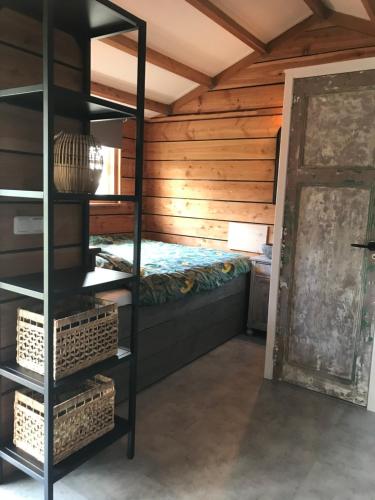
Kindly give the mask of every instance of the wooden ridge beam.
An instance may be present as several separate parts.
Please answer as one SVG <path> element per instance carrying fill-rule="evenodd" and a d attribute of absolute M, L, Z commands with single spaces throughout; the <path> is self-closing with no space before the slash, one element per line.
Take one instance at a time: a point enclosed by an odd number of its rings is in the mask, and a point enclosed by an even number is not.
<path fill-rule="evenodd" d="M 362 3 L 372 23 L 375 24 L 375 0 L 362 0 Z"/>
<path fill-rule="evenodd" d="M 312 12 L 321 18 L 324 19 L 328 18 L 332 12 L 324 3 L 322 0 L 304 0 L 305 4 L 309 7 Z"/>
<path fill-rule="evenodd" d="M 206 74 L 201 72 L 186 65 L 155 50 L 148 47 L 146 50 L 146 61 L 152 64 L 189 80 L 197 83 L 210 89 L 213 85 L 213 81 L 211 77 Z M 101 39 L 101 42 L 134 56 L 138 56 L 138 46 L 137 42 L 123 35 L 117 35 Z"/>
<path fill-rule="evenodd" d="M 267 53 L 267 47 L 265 43 L 260 40 L 242 26 L 240 25 L 215 5 L 208 0 L 185 0 L 191 5 L 237 38 L 257 52 L 262 53 Z"/>
<path fill-rule="evenodd" d="M 91 93 L 97 96 L 107 99 L 123 103 L 128 105 L 135 106 L 137 102 L 137 98 L 135 94 L 108 86 L 97 82 L 91 82 Z M 147 98 L 145 100 L 145 109 L 156 112 L 162 114 L 168 114 L 171 112 L 171 108 L 169 105 Z"/>

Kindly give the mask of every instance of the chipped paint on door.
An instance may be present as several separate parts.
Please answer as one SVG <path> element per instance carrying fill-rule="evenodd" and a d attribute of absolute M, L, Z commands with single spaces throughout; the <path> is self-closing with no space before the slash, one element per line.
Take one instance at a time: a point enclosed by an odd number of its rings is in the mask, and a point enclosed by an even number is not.
<path fill-rule="evenodd" d="M 367 402 L 369 375 L 375 323 L 375 257 L 368 250 L 351 248 L 351 243 L 364 243 L 375 238 L 374 216 L 375 156 L 375 71 L 360 72 L 295 80 L 292 116 L 282 251 L 278 324 L 276 342 L 276 376 L 290 382 L 363 405 Z"/>
<path fill-rule="evenodd" d="M 306 130 L 306 136 L 304 152 L 304 164 L 312 168 L 323 167 L 350 167 L 357 166 L 374 168 L 375 137 L 373 128 L 370 124 L 372 123 L 375 106 L 375 89 L 368 89 L 364 90 L 326 94 L 309 97 Z"/>

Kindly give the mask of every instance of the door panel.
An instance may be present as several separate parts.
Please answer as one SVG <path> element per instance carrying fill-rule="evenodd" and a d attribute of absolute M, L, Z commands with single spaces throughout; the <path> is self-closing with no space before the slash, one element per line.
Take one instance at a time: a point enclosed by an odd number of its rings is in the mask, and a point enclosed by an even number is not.
<path fill-rule="evenodd" d="M 301 190 L 294 270 L 291 316 L 291 334 L 289 339 L 288 362 L 304 366 L 347 380 L 352 380 L 359 317 L 362 304 L 362 276 L 363 254 L 349 245 L 354 241 L 364 241 L 366 237 L 370 194 L 368 190 L 351 188 L 335 188 L 315 186 L 308 186 Z"/>
<path fill-rule="evenodd" d="M 295 80 L 291 127 L 280 283 L 276 375 L 283 380 L 360 404 L 366 405 L 375 319 L 375 268 L 375 252 L 351 247 L 351 243 L 364 243 L 374 239 L 375 129 L 375 71 L 335 75 Z"/>
<path fill-rule="evenodd" d="M 314 168 L 331 167 L 350 167 L 357 166 L 374 168 L 375 135 L 373 133 L 373 115 L 375 108 L 375 89 L 355 89 L 350 91 L 316 95 L 308 97 L 308 109 L 306 125 L 306 138 L 304 148 L 304 165 Z"/>

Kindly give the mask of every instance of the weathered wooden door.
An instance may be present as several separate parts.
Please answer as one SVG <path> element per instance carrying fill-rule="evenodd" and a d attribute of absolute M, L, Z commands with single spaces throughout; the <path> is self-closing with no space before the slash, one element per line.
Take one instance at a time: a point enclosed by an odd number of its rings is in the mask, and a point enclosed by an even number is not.
<path fill-rule="evenodd" d="M 375 241 L 374 205 L 375 169 L 375 70 L 297 79 L 294 84 L 284 222 L 277 336 L 276 376 L 286 381 L 366 406 L 373 339 L 375 330 L 375 250 L 351 247 L 351 243 L 364 244 Z"/>

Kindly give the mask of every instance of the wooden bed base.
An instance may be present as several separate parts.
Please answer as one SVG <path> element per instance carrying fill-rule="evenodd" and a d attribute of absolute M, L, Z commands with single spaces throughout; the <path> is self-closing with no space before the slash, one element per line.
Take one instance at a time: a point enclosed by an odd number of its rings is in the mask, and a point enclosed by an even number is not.
<path fill-rule="evenodd" d="M 142 390 L 170 374 L 233 337 L 245 331 L 247 314 L 249 282 L 249 272 L 236 278 L 217 289 L 181 300 L 153 306 L 144 306 L 140 307 L 139 350 L 138 377 L 138 390 Z M 129 342 L 128 332 L 130 323 L 130 306 L 119 307 L 120 335 L 120 345 L 127 346 Z M 120 371 L 115 371 L 110 375 L 116 379 L 117 402 L 126 399 L 127 376 L 124 376 L 124 371 L 122 367 Z"/>

